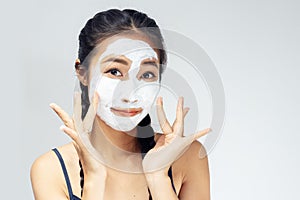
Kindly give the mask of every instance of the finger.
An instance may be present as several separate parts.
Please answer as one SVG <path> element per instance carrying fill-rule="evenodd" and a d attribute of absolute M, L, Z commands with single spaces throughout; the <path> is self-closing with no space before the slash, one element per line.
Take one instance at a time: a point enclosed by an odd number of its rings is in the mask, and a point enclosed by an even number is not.
<path fill-rule="evenodd" d="M 93 97 L 93 105 L 95 109 L 96 110 L 97 110 L 99 101 L 100 101 L 100 97 L 98 93 L 99 92 L 95 92 L 94 96 Z"/>
<path fill-rule="evenodd" d="M 83 122 L 84 129 L 88 131 L 91 129 L 95 118 L 96 112 L 98 107 L 99 97 L 97 92 L 95 92 L 93 97 L 93 101 L 91 105 L 90 105 L 86 115 Z"/>
<path fill-rule="evenodd" d="M 173 126 L 173 129 L 177 134 L 181 134 L 182 136 L 183 132 L 184 120 L 182 119 L 184 119 L 183 102 L 184 101 L 183 97 L 179 97 L 176 111 L 176 118 L 174 122 L 172 128 Z"/>
<path fill-rule="evenodd" d="M 157 103 L 156 105 L 158 118 L 160 126 L 164 134 L 167 134 L 173 132 L 172 128 L 166 117 L 163 106 L 163 102 L 162 97 L 158 97 L 156 103 Z"/>
<path fill-rule="evenodd" d="M 181 95 L 181 97 L 179 97 L 177 107 L 176 114 L 176 118 L 179 122 L 179 123 L 183 122 L 183 107 L 184 99 Z"/>
<path fill-rule="evenodd" d="M 64 111 L 61 107 L 54 103 L 51 103 L 50 106 L 55 113 L 56 113 L 66 126 L 73 129 L 74 127 L 74 126 L 73 122 L 71 118 L 68 114 L 68 113 Z"/>
<path fill-rule="evenodd" d="M 180 126 L 182 127 L 178 128 L 177 128 L 173 125 L 175 127 L 174 130 L 178 130 L 180 131 L 176 131 L 176 134 L 181 136 L 182 138 L 184 134 L 183 128 L 184 130 L 183 126 L 184 127 L 183 121 L 181 125 Z M 189 109 L 188 107 L 187 107 L 183 109 L 183 117 L 184 119 L 187 113 L 188 113 Z"/>
<path fill-rule="evenodd" d="M 210 128 L 206 128 L 208 129 L 205 129 L 194 134 L 193 136 L 194 140 L 195 140 L 205 135 L 211 131 L 213 129 Z"/>
<path fill-rule="evenodd" d="M 185 109 L 184 107 L 183 114 L 184 119 L 185 117 L 189 111 L 190 109 L 191 108 L 187 107 Z"/>
<path fill-rule="evenodd" d="M 83 130 L 82 129 L 82 117 L 81 119 L 82 112 L 81 97 L 81 93 L 79 92 L 75 92 L 74 95 L 73 105 L 74 107 L 74 115 L 73 113 L 74 124 L 76 127 L 77 131 Z"/>
<path fill-rule="evenodd" d="M 72 141 L 73 145 L 77 152 L 80 152 L 80 149 L 78 145 L 75 141 Z"/>
<path fill-rule="evenodd" d="M 78 145 L 80 141 L 79 140 L 77 132 L 70 128 L 63 125 L 60 127 L 60 130 L 64 131 L 74 142 Z"/>

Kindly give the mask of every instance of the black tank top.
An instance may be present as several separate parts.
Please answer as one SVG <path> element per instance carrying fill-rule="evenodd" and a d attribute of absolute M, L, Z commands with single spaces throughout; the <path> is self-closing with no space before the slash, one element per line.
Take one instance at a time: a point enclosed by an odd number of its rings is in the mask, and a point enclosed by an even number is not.
<path fill-rule="evenodd" d="M 51 150 L 53 150 L 57 156 L 60 162 L 64 176 L 68 190 L 70 200 L 81 200 L 80 198 L 73 194 L 73 193 L 70 181 L 65 164 L 63 159 L 61 155 L 57 149 L 58 148 L 55 148 Z M 172 168 L 170 167 L 168 171 L 168 176 L 169 176 L 171 181 L 172 187 L 175 193 L 176 193 L 175 187 L 173 181 L 172 172 Z M 152 200 L 152 198 L 148 187 L 149 196 L 149 200 Z"/>

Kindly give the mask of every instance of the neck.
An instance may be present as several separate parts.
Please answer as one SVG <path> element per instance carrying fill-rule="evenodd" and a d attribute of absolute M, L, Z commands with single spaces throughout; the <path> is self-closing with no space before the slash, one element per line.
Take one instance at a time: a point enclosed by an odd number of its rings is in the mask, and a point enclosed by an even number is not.
<path fill-rule="evenodd" d="M 137 138 L 136 136 L 137 132 L 137 127 L 132 130 L 128 132 L 120 131 L 114 129 L 109 126 L 98 116 L 96 116 L 93 127 L 93 130 L 91 134 L 91 141 L 94 147 L 97 149 L 101 147 L 101 151 L 105 150 L 110 151 L 114 149 L 116 150 L 120 150 L 117 154 L 122 155 L 121 151 L 125 154 L 130 153 L 140 153 L 140 150 Z"/>
<path fill-rule="evenodd" d="M 139 146 L 138 141 L 136 136 L 137 132 L 136 128 L 129 132 L 124 132 L 116 130 L 107 125 L 104 121 L 99 118 L 101 117 L 96 116 L 93 126 L 92 132 L 90 134 L 89 138 L 92 145 L 98 153 L 103 161 L 109 166 L 116 169 L 121 169 L 121 171 L 127 171 L 142 172 L 142 160 Z"/>

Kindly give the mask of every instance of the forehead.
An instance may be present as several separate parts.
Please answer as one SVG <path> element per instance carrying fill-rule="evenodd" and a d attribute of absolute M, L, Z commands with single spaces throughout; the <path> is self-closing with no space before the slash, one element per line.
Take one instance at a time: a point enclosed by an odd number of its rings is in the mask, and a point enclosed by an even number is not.
<path fill-rule="evenodd" d="M 156 58 L 157 60 L 157 55 L 156 53 L 149 44 L 144 41 L 140 40 L 136 40 L 128 38 L 120 38 L 118 39 L 113 41 L 107 46 L 105 50 L 101 55 L 99 59 L 100 60 L 108 56 L 114 56 L 112 55 L 118 56 L 123 55 L 125 56 L 132 61 L 139 59 L 150 58 Z"/>
<path fill-rule="evenodd" d="M 117 35 L 107 38 L 99 43 L 93 50 L 93 60 L 96 61 L 95 59 L 100 60 L 109 55 L 117 55 L 115 56 L 123 55 L 130 56 L 133 52 L 136 56 L 137 52 L 141 57 L 144 54 L 149 54 L 150 57 L 154 57 L 158 60 L 158 49 L 155 45 L 148 37 L 143 34 L 140 34 L 136 33 L 134 34 L 121 34 Z"/>

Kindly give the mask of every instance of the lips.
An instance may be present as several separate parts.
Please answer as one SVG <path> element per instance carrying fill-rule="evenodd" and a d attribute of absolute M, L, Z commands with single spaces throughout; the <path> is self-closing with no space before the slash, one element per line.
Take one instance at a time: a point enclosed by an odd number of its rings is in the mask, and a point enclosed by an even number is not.
<path fill-rule="evenodd" d="M 126 117 L 131 117 L 136 115 L 142 112 L 143 109 L 141 108 L 125 108 L 127 109 L 121 108 L 114 108 L 112 107 L 110 108 L 112 112 L 116 115 Z"/>

